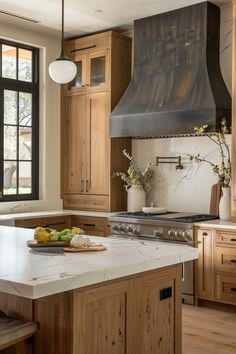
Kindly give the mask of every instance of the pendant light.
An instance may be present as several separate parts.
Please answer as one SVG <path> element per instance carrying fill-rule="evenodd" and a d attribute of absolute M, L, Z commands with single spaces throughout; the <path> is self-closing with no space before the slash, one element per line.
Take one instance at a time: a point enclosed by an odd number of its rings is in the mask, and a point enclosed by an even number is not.
<path fill-rule="evenodd" d="M 49 65 L 49 72 L 51 79 L 60 84 L 64 84 L 69 82 L 73 80 L 76 75 L 77 71 L 77 67 L 74 62 L 73 62 L 65 55 L 64 48 L 64 0 L 62 0 L 62 14 L 61 35 L 61 52 L 59 57 Z"/>

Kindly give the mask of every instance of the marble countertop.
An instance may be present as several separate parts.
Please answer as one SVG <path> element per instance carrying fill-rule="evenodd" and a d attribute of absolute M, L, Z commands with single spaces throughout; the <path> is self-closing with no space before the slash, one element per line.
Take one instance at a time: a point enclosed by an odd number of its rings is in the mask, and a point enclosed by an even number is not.
<path fill-rule="evenodd" d="M 198 249 L 191 247 L 182 245 L 163 243 L 155 241 L 145 241 L 125 239 L 107 238 L 88 236 L 97 243 L 102 243 L 107 247 L 107 251 L 84 253 L 62 253 L 56 254 L 42 253 L 38 253 L 26 247 L 26 241 L 33 238 L 33 230 L 28 229 L 0 226 L 0 292 L 3 292 L 33 299 L 42 297 L 114 279 L 187 261 L 198 258 Z"/>
<path fill-rule="evenodd" d="M 220 229 L 225 229 L 236 230 L 236 223 L 234 223 L 230 221 L 225 221 L 218 219 L 214 220 L 212 220 L 208 221 L 200 222 L 193 224 L 196 226 L 209 228 Z"/>
<path fill-rule="evenodd" d="M 66 210 L 55 210 L 51 211 L 47 211 L 29 212 L 22 213 L 8 214 L 1 214 L 0 217 L 0 225 L 10 226 L 14 226 L 14 222 L 15 220 L 44 217 L 62 216 L 67 215 L 83 216 L 98 217 L 107 218 L 110 216 L 117 214 L 117 212 L 110 213 L 108 212 L 100 212 L 88 211 Z"/>

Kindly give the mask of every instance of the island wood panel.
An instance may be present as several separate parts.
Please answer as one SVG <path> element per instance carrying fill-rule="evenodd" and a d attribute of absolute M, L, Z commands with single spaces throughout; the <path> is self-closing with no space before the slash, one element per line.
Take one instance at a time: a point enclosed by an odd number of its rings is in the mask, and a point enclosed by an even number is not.
<path fill-rule="evenodd" d="M 133 353 L 138 354 L 181 354 L 181 298 L 180 275 L 181 270 L 180 267 L 176 267 L 158 271 L 153 274 L 139 277 L 135 281 L 134 290 L 135 298 L 134 325 L 134 336 L 135 340 Z M 161 300 L 161 289 L 171 289 L 171 293 L 169 297 Z"/>
<path fill-rule="evenodd" d="M 39 322 L 40 324 L 40 329 L 35 337 L 34 354 L 72 354 L 73 333 L 72 324 L 72 292 L 66 292 L 34 300 L 34 321 Z"/>
<path fill-rule="evenodd" d="M 9 310 L 12 316 L 38 322 L 40 326 L 38 333 L 34 336 L 33 349 L 33 354 L 173 354 L 181 354 L 181 280 L 182 268 L 180 264 L 146 272 L 132 276 L 82 288 L 34 300 L 23 299 L 19 297 L 0 293 L 0 307 Z M 160 300 L 160 291 L 171 287 L 171 295 L 164 299 Z"/>
<path fill-rule="evenodd" d="M 73 354 L 95 354 L 99 353 L 106 354 L 133 354 L 131 342 L 132 338 L 132 324 L 133 304 L 132 281 L 123 281 L 116 284 L 106 285 L 99 288 L 86 291 L 74 291 L 74 341 Z"/>
<path fill-rule="evenodd" d="M 232 221 L 235 222 L 236 220 L 236 0 L 232 0 L 232 15 L 233 19 L 232 24 L 232 181 L 231 185 L 232 189 L 231 200 L 231 207 L 232 205 L 231 211 Z"/>

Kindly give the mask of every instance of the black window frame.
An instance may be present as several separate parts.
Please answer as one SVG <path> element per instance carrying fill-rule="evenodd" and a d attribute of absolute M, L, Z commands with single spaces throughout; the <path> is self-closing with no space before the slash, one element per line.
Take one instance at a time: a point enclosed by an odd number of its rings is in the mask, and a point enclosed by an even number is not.
<path fill-rule="evenodd" d="M 39 48 L 34 47 L 17 42 L 5 40 L 0 38 L 0 202 L 14 201 L 39 200 Z M 19 92 L 26 92 L 32 94 L 32 115 L 31 119 L 32 123 L 32 154 L 31 177 L 31 193 L 27 194 L 15 194 L 3 195 L 4 185 L 4 128 L 4 90 L 11 90 Z M 2 45 L 9 45 L 17 48 L 17 79 L 2 78 Z M 18 53 L 19 49 L 24 49 L 32 51 L 32 82 L 23 81 L 18 79 Z M 21 125 L 17 122 L 17 128 Z M 20 161 L 17 156 L 17 161 Z M 19 179 L 18 174 L 16 179 Z"/>

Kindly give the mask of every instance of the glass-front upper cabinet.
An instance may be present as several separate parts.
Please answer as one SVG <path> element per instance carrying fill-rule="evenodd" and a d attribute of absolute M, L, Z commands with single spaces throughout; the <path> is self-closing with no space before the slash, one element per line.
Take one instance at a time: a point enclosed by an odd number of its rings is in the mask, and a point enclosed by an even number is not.
<path fill-rule="evenodd" d="M 90 53 L 78 56 L 75 57 L 74 61 L 77 67 L 77 73 L 75 78 L 69 83 L 67 87 L 67 91 L 69 95 L 84 93 L 96 92 L 105 91 L 109 89 L 109 54 L 108 50 L 105 50 L 94 53 Z"/>
<path fill-rule="evenodd" d="M 75 58 L 77 59 L 74 61 L 77 67 L 77 73 L 75 77 L 68 85 L 68 91 L 73 94 L 73 92 L 77 93 L 81 92 L 82 93 L 86 91 L 86 55 L 82 55 Z"/>
<path fill-rule="evenodd" d="M 88 64 L 89 68 L 88 75 L 88 83 L 89 87 L 88 91 L 91 92 L 105 91 L 108 90 L 109 86 L 109 77 L 108 72 L 109 74 L 108 51 L 106 50 L 100 52 L 88 54 Z"/>

